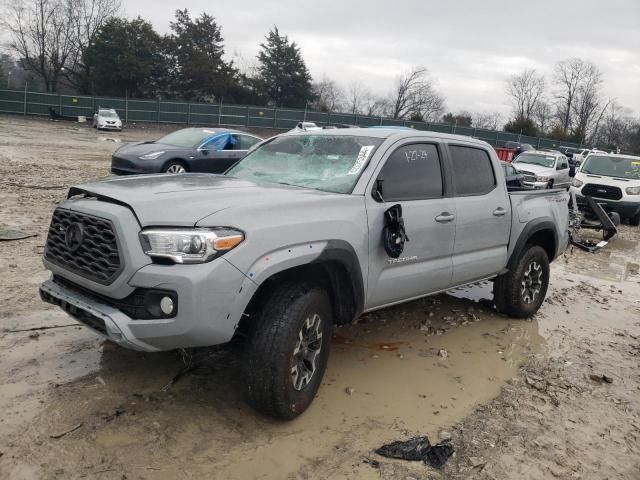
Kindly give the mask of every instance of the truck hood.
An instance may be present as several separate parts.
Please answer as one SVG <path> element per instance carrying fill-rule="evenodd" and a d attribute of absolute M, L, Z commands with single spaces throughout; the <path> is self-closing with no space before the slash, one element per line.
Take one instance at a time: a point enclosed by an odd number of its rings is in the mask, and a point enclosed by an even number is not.
<path fill-rule="evenodd" d="M 539 165 L 524 163 L 520 163 L 520 164 L 516 162 L 512 164 L 518 172 L 530 172 L 536 175 L 543 176 L 549 176 L 553 174 L 556 170 L 553 168 L 546 167 Z"/>
<path fill-rule="evenodd" d="M 204 219 L 215 222 L 216 213 L 226 211 L 225 219 L 229 219 L 229 210 L 244 210 L 245 216 L 248 211 L 272 211 L 294 205 L 314 204 L 321 198 L 346 196 L 321 191 L 270 183 L 260 184 L 228 176 L 197 173 L 179 175 L 169 175 L 165 174 L 112 177 L 100 181 L 79 185 L 71 188 L 67 197 L 82 195 L 126 205 L 133 211 L 142 227 L 157 226 L 194 226 Z M 228 222 L 221 226 L 234 226 Z"/>

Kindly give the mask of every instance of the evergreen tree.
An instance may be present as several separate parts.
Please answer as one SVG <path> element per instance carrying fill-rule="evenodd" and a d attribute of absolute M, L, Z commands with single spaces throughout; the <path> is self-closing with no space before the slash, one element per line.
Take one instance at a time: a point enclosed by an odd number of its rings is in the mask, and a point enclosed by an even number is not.
<path fill-rule="evenodd" d="M 90 76 L 90 89 L 94 94 L 121 96 L 126 94 L 133 97 L 151 96 L 158 93 L 160 80 L 166 70 L 165 60 L 162 54 L 162 39 L 155 31 L 150 23 L 138 17 L 130 21 L 122 18 L 113 18 L 107 21 L 97 34 L 94 44 L 89 47 L 85 54 L 85 60 Z"/>
<path fill-rule="evenodd" d="M 219 101 L 228 91 L 236 89 L 238 82 L 238 73 L 231 62 L 227 63 L 223 58 L 224 52 L 223 38 L 221 34 L 221 29 L 217 24 L 214 17 L 206 13 L 202 13 L 198 18 L 192 20 L 187 9 L 175 11 L 175 21 L 170 23 L 173 34 L 166 39 L 168 54 L 171 60 L 171 82 L 175 88 L 178 96 L 190 100 L 214 100 Z"/>
<path fill-rule="evenodd" d="M 266 100 L 273 103 L 277 106 L 285 106 L 295 108 L 304 108 L 307 101 L 313 100 L 311 81 L 311 76 L 302 57 L 301 51 L 295 42 L 290 42 L 287 36 L 281 35 L 276 27 L 266 36 L 266 42 L 260 44 L 262 50 L 258 54 L 259 65 L 258 70 L 259 75 L 257 79 L 258 89 Z"/>

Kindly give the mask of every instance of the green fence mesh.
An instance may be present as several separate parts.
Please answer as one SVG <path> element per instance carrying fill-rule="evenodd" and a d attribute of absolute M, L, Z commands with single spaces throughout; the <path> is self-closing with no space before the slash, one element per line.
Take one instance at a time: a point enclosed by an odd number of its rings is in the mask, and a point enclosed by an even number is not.
<path fill-rule="evenodd" d="M 0 113 L 49 116 L 51 107 L 55 108 L 57 113 L 64 116 L 84 116 L 90 118 L 98 107 L 115 108 L 124 122 L 148 122 L 266 128 L 286 130 L 293 128 L 300 121 L 314 122 L 320 126 L 335 125 L 351 125 L 364 127 L 379 126 L 409 127 L 418 130 L 424 130 L 470 136 L 483 140 L 499 148 L 509 141 L 529 143 L 538 148 L 552 148 L 558 146 L 559 141 L 540 137 L 531 137 L 507 132 L 456 126 L 445 124 L 418 122 L 334 112 L 330 113 L 296 109 L 264 107 L 248 105 L 223 105 L 204 103 L 190 103 L 170 101 L 132 99 L 61 94 L 53 94 L 13 90 L 0 90 Z M 562 145 L 580 148 L 579 144 L 562 141 Z"/>

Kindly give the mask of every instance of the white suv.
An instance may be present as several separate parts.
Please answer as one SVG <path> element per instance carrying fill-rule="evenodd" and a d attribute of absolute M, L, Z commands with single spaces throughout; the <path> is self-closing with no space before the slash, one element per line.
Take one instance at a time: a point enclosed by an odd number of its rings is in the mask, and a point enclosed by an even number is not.
<path fill-rule="evenodd" d="M 621 217 L 633 225 L 640 225 L 640 156 L 600 153 L 590 153 L 583 162 L 572 181 L 571 189 L 579 199 L 584 195 L 591 196 L 608 211 L 614 211 L 619 213 Z"/>

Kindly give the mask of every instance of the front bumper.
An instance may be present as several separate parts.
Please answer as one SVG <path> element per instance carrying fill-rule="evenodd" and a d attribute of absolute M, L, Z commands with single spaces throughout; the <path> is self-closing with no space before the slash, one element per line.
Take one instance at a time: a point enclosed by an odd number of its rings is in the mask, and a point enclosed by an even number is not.
<path fill-rule="evenodd" d="M 103 130 L 110 130 L 121 131 L 122 129 L 122 125 L 116 125 L 106 124 L 102 125 L 98 124 L 97 128 Z"/>
<path fill-rule="evenodd" d="M 149 160 L 143 161 L 135 157 L 124 156 L 115 153 L 112 155 L 111 168 L 111 173 L 118 175 L 130 175 L 152 173 L 161 173 L 162 169 L 162 161 Z"/>
<path fill-rule="evenodd" d="M 257 287 L 253 282 L 225 260 L 221 258 L 208 263 L 195 265 L 162 265 L 152 264 L 144 266 L 135 273 L 128 283 L 132 288 L 153 288 L 176 292 L 179 306 L 175 317 L 139 320 L 132 318 L 90 291 L 85 285 L 81 285 L 82 291 L 56 282 L 52 279 L 43 283 L 40 288 L 40 295 L 45 302 L 59 306 L 75 319 L 106 338 L 126 348 L 147 351 L 158 351 L 182 348 L 209 346 L 228 342 L 232 337 L 239 321 Z"/>
<path fill-rule="evenodd" d="M 609 199 L 601 199 L 596 197 L 592 197 L 596 203 L 600 204 L 606 212 L 616 212 L 623 218 L 630 218 L 640 216 L 640 197 L 637 202 L 632 202 L 621 200 L 618 201 Z M 580 193 L 580 189 L 575 187 L 570 187 L 576 195 L 576 200 L 579 202 L 583 202 L 584 198 Z"/>
<path fill-rule="evenodd" d="M 547 189 L 549 186 L 549 182 L 542 182 L 536 181 L 534 182 L 525 180 L 523 183 L 526 187 L 534 189 Z"/>

